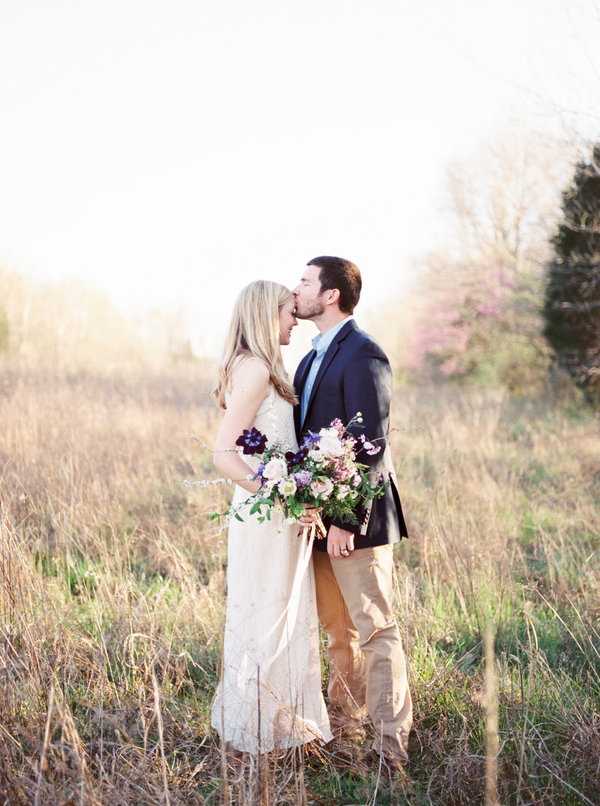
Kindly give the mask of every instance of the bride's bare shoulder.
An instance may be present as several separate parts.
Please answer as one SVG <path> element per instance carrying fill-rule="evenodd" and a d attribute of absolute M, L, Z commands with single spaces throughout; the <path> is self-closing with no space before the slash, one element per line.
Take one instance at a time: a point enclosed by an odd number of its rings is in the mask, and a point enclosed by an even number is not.
<path fill-rule="evenodd" d="M 259 387 L 264 387 L 268 395 L 270 378 L 270 370 L 263 360 L 251 355 L 242 355 L 234 368 L 231 378 L 231 388 L 242 386 L 244 388 L 250 387 L 254 388 Z"/>

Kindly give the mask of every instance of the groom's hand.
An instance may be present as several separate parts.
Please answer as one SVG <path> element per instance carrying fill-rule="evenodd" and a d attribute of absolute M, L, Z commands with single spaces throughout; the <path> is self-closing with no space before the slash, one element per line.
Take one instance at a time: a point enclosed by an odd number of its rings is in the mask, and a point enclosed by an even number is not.
<path fill-rule="evenodd" d="M 349 556 L 350 552 L 354 550 L 354 533 L 347 531 L 333 525 L 329 528 L 327 544 L 327 550 L 329 555 L 335 557 L 345 557 Z"/>

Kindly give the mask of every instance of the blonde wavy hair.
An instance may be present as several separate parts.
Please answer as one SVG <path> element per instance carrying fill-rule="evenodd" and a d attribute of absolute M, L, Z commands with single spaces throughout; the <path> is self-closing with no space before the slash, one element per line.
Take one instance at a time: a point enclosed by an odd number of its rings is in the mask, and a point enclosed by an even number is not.
<path fill-rule="evenodd" d="M 218 367 L 218 380 L 212 392 L 220 408 L 226 408 L 225 395 L 229 391 L 232 378 L 240 357 L 256 357 L 266 364 L 270 372 L 270 381 L 279 395 L 291 403 L 297 403 L 293 388 L 286 373 L 281 355 L 279 314 L 281 309 L 290 299 L 292 295 L 291 291 L 283 285 L 270 281 L 260 280 L 247 285 L 240 293 L 236 301 L 221 361 Z"/>

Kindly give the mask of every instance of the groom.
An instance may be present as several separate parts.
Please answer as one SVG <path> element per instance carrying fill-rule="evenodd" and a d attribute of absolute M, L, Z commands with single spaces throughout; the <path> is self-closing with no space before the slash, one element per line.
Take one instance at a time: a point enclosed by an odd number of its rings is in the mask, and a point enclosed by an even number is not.
<path fill-rule="evenodd" d="M 302 434 L 329 426 L 336 417 L 347 424 L 360 412 L 363 425 L 350 431 L 383 448 L 375 456 L 362 449 L 357 452 L 357 459 L 385 477 L 385 494 L 356 509 L 359 526 L 326 518 L 327 538 L 315 541 L 314 564 L 319 619 L 329 639 L 330 683 L 328 688 L 332 728 L 338 735 L 359 741 L 365 735 L 361 725 L 365 705 L 375 731 L 373 750 L 383 755 L 390 768 L 397 770 L 407 762 L 408 735 L 412 724 L 412 705 L 401 638 L 393 614 L 393 544 L 407 534 L 389 447 L 389 412 L 392 384 L 390 363 L 378 344 L 356 326 L 352 313 L 359 299 L 362 284 L 359 270 L 351 261 L 326 255 L 309 261 L 294 292 L 297 318 L 313 320 L 320 332 L 313 341 L 313 350 L 300 362 L 293 382 L 300 402 L 295 408 L 295 426 L 300 443 Z"/>

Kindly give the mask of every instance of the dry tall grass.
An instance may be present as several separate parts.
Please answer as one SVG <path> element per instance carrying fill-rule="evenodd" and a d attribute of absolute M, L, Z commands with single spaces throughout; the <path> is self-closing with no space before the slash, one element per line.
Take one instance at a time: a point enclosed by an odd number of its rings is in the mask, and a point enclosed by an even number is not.
<path fill-rule="evenodd" d="M 223 617 L 225 553 L 221 536 L 205 515 L 225 505 L 226 489 L 188 490 L 182 481 L 211 475 L 211 455 L 202 453 L 190 432 L 211 443 L 220 417 L 209 397 L 209 380 L 191 365 L 160 373 L 68 374 L 4 367 L 0 379 L 0 790 L 8 804 L 162 804 L 275 803 L 482 804 L 494 788 L 503 804 L 598 803 L 600 743 L 600 593 L 599 552 L 600 442 L 597 417 L 550 402 L 516 404 L 500 396 L 397 392 L 393 443 L 412 538 L 397 548 L 398 614 L 407 645 L 415 703 L 415 728 L 411 740 L 411 762 L 403 783 L 366 774 L 357 749 L 316 748 L 224 772 L 208 719 L 218 668 Z M 495 637 L 493 653 L 488 649 L 487 679 L 496 681 L 497 699 L 489 699 L 483 645 L 488 623 Z M 496 708 L 498 759 L 485 758 Z"/>

